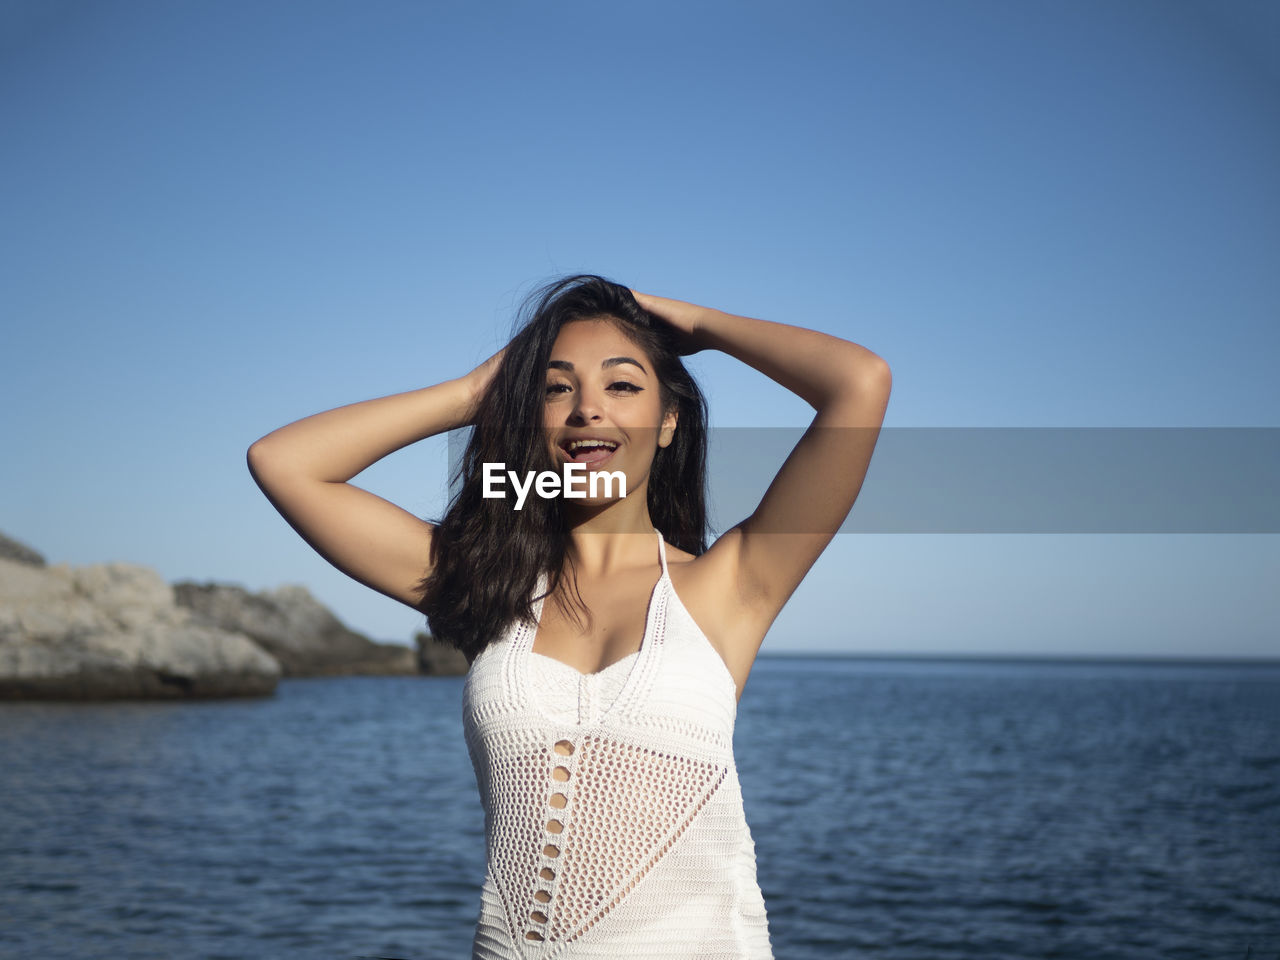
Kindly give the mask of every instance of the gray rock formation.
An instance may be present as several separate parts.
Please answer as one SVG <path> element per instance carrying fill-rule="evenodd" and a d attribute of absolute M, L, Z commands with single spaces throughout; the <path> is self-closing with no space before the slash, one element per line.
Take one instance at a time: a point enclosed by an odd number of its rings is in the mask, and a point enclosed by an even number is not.
<path fill-rule="evenodd" d="M 348 628 L 303 587 L 291 585 L 252 594 L 241 587 L 229 584 L 180 582 L 173 586 L 178 603 L 192 612 L 200 622 L 247 635 L 279 661 L 286 676 L 311 676 L 357 674 L 417 674 L 414 650 L 406 645 L 378 643 Z"/>
<path fill-rule="evenodd" d="M 425 632 L 418 632 L 414 637 L 417 653 L 418 670 L 423 674 L 447 676 L 452 675 L 464 675 L 470 666 L 462 652 L 453 647 L 436 640 Z"/>
<path fill-rule="evenodd" d="M 25 544 L 10 538 L 0 532 L 0 558 L 36 567 L 42 567 L 46 566 L 45 558 L 39 553 Z"/>
<path fill-rule="evenodd" d="M 137 565 L 111 564 L 72 568 L 62 565 L 50 567 L 7 558 L 0 560 L 0 699 L 86 699 L 203 697 L 271 694 L 281 674 L 279 663 L 245 636 L 196 622 L 188 611 L 175 605 L 172 588 L 154 571 Z"/>

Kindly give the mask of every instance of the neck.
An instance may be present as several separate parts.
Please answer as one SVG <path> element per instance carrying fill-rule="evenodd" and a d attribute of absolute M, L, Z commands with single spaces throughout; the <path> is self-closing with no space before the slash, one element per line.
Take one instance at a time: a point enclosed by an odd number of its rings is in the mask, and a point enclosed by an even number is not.
<path fill-rule="evenodd" d="M 646 505 L 645 490 L 632 491 L 626 498 L 598 508 L 584 508 L 570 513 L 567 549 L 569 557 L 579 574 L 594 578 L 648 565 L 654 561 L 653 553 L 656 535 Z"/>

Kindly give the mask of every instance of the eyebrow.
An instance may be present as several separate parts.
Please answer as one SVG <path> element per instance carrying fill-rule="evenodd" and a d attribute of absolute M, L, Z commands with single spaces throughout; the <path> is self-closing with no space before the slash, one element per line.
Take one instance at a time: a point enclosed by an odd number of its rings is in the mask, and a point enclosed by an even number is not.
<path fill-rule="evenodd" d="M 638 367 L 647 374 L 645 367 L 636 359 L 629 357 L 612 357 L 604 360 L 601 364 L 602 369 L 628 363 L 633 364 Z M 548 369 L 558 369 L 573 372 L 574 366 L 570 361 L 556 360 L 550 360 L 548 363 Z"/>

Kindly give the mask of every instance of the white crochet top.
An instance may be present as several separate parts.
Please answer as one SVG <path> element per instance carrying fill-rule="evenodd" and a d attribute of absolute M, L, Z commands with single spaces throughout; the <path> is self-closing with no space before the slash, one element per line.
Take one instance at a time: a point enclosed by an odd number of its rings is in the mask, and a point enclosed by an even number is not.
<path fill-rule="evenodd" d="M 669 579 L 663 538 L 657 531 L 661 575 L 651 595 L 640 651 L 590 676 L 531 649 L 538 625 L 516 623 L 478 654 L 466 677 L 463 708 L 465 734 L 485 812 L 488 866 L 473 946 L 472 960 L 645 958 L 649 960 L 773 960 L 763 897 L 756 878 L 755 847 L 745 818 L 732 747 L 737 688 L 723 661 L 685 609 Z M 537 600 L 533 611 L 540 620 L 543 601 Z M 536 593 L 547 589 L 543 574 Z"/>
<path fill-rule="evenodd" d="M 596 721 L 602 711 L 610 707 L 623 688 L 629 672 L 639 655 L 638 651 L 592 674 L 583 674 L 573 667 L 554 658 L 529 651 L 530 661 L 529 666 L 531 683 L 539 692 L 539 700 L 545 714 L 552 720 L 570 724 L 587 724 Z"/>

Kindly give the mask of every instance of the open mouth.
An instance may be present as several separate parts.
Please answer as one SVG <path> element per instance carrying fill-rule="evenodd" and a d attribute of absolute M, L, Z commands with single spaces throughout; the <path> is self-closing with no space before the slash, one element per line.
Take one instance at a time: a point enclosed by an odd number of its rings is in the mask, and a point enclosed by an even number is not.
<path fill-rule="evenodd" d="M 611 457 L 619 447 L 618 443 L 614 441 L 596 438 L 574 439 L 562 441 L 559 446 L 566 456 L 569 462 L 588 464 L 594 464 L 603 462 Z"/>

